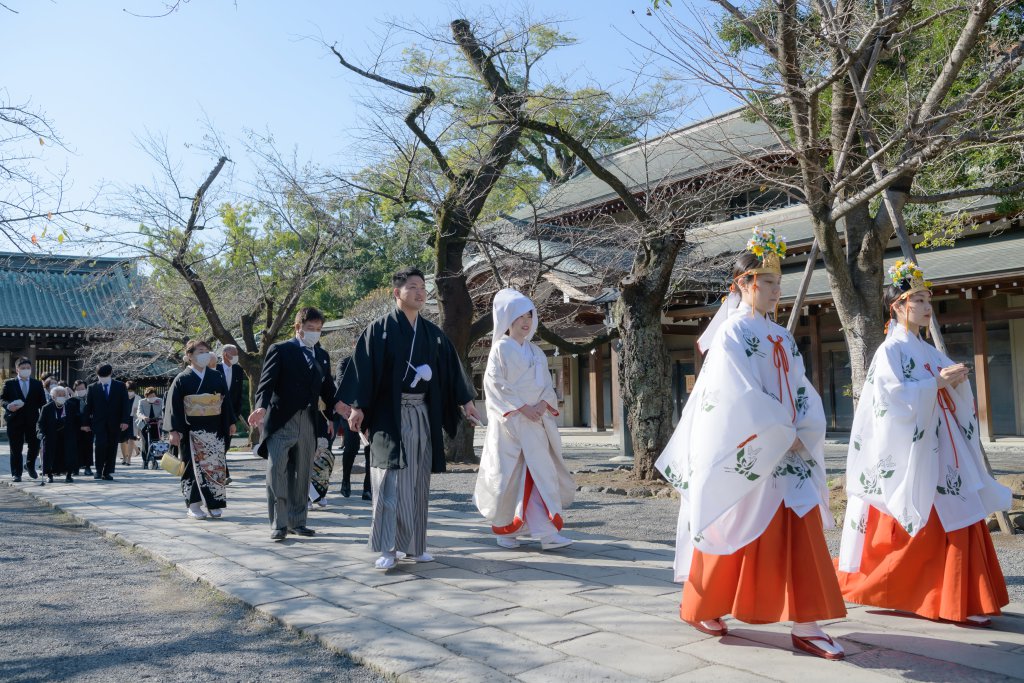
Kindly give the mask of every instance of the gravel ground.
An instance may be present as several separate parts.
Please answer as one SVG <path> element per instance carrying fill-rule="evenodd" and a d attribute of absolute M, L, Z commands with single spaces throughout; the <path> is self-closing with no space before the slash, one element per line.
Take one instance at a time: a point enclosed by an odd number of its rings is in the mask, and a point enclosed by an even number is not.
<path fill-rule="evenodd" d="M 386 679 L 198 583 L 189 581 L 172 569 L 115 543 L 8 486 L 0 486 L 0 519 L 4 519 L 0 541 L 0 633 L 4 634 L 4 653 L 0 681 L 136 681 L 147 678 L 162 681 L 321 681 L 382 682 Z"/>

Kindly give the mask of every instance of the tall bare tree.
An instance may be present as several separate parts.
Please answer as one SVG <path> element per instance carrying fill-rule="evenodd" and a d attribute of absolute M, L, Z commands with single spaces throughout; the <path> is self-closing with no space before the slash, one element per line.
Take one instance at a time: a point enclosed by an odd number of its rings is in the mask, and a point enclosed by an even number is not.
<path fill-rule="evenodd" d="M 1024 22 L 1020 3 L 1001 0 L 911 2 L 907 0 L 861 3 L 850 0 L 793 0 L 737 2 L 714 0 L 721 12 L 703 25 L 693 18 L 707 15 L 693 6 L 686 16 L 662 5 L 654 14 L 664 31 L 651 31 L 655 50 L 681 77 L 731 94 L 775 131 L 779 146 L 789 154 L 793 172 L 775 175 L 774 182 L 806 200 L 850 353 L 855 399 L 875 349 L 882 342 L 882 256 L 908 204 L 987 195 L 1013 195 L 1022 192 L 1020 143 L 1023 138 Z M 1002 154 L 1011 161 L 1002 172 L 981 177 L 976 173 L 944 174 L 944 169 L 962 168 L 965 157 Z M 935 179 L 942 176 L 964 185 L 935 192 Z"/>

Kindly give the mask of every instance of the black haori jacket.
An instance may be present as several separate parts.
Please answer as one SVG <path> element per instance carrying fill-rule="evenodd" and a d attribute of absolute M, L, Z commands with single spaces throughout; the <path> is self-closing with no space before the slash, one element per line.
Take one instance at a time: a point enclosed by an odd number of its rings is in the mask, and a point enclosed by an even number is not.
<path fill-rule="evenodd" d="M 364 429 L 369 431 L 371 445 L 370 456 L 371 466 L 384 469 L 403 469 L 408 465 L 401 443 L 401 400 L 403 373 L 410 355 L 411 329 L 404 313 L 397 309 L 371 323 L 357 341 L 355 351 L 337 393 L 337 399 L 364 411 Z M 451 343 L 438 326 L 420 316 L 420 334 L 427 334 L 432 379 L 428 382 L 425 396 L 431 435 L 432 457 L 432 472 L 445 472 L 445 458 L 441 428 L 453 438 L 462 417 L 458 408 L 475 398 L 475 393 L 465 376 L 460 360 Z"/>

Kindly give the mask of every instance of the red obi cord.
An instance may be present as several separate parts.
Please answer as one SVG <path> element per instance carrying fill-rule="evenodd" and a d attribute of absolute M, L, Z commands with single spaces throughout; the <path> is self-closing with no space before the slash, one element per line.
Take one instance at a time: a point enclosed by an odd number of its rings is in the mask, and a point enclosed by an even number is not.
<path fill-rule="evenodd" d="M 943 414 L 953 450 L 955 465 L 959 469 L 958 456 L 950 424 L 952 420 L 956 413 L 956 406 L 949 393 L 946 388 L 940 388 L 937 392 L 937 402 Z M 924 366 L 934 377 L 935 373 L 927 362 Z"/>
<path fill-rule="evenodd" d="M 783 337 L 779 336 L 775 337 L 768 335 L 767 338 L 772 345 L 773 363 L 777 370 L 780 396 L 780 402 L 783 389 L 783 380 L 785 383 L 785 389 L 791 404 L 793 422 L 795 423 L 797 418 L 795 404 L 788 379 L 788 374 L 790 367 L 787 353 L 783 344 Z"/>

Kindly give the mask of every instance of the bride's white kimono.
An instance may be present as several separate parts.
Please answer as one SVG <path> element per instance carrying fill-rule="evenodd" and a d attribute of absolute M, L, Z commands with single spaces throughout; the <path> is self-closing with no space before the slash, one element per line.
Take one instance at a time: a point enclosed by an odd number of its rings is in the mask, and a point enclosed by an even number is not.
<path fill-rule="evenodd" d="M 992 512 L 1010 508 L 1013 493 L 988 475 L 980 447 L 976 411 L 969 381 L 940 393 L 935 379 L 942 368 L 956 364 L 933 346 L 894 322 L 890 333 L 874 355 L 856 412 L 851 433 L 847 470 L 848 503 L 838 568 L 850 573 L 859 571 L 864 547 L 869 506 L 895 519 L 912 538 L 926 525 L 933 506 L 945 532 L 964 528 L 986 518 Z"/>
<path fill-rule="evenodd" d="M 766 317 L 754 314 L 748 305 L 740 302 L 714 334 L 705 362 L 674 433 L 655 465 L 681 494 L 674 569 L 676 582 L 688 580 L 694 548 L 711 555 L 731 555 L 761 536 L 782 504 L 801 516 L 820 510 L 824 527 L 835 526 L 829 509 L 824 462 L 825 419 L 821 399 L 806 376 L 802 359 L 791 333 Z M 789 449 L 797 437 L 803 445 L 796 452 Z"/>
<path fill-rule="evenodd" d="M 540 495 L 550 521 L 557 530 L 562 526 L 561 512 L 573 501 L 576 486 L 562 459 L 560 438 L 554 417 L 558 403 L 548 369 L 546 356 L 541 349 L 529 341 L 537 327 L 537 312 L 529 299 L 514 290 L 503 290 L 495 297 L 494 308 L 495 325 L 494 338 L 483 380 L 488 423 L 474 497 L 478 509 L 498 534 L 512 534 L 521 530 L 526 519 L 524 508 L 534 491 Z M 506 334 L 512 320 L 533 310 L 533 328 L 524 344 L 520 344 Z M 543 400 L 551 407 L 537 423 L 516 412 L 522 405 L 533 405 Z"/>

